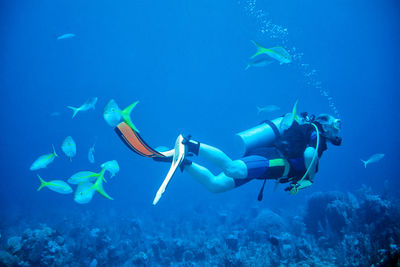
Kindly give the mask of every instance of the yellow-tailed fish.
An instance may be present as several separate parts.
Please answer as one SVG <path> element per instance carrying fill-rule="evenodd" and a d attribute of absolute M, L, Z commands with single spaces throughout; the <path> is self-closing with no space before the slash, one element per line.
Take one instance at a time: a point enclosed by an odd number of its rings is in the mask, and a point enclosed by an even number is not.
<path fill-rule="evenodd" d="M 271 64 L 272 62 L 273 64 L 273 60 L 268 59 L 264 58 L 262 58 L 257 60 L 256 60 L 249 63 L 247 65 L 245 69 L 246 70 L 247 70 L 251 67 L 264 67 Z"/>
<path fill-rule="evenodd" d="M 62 151 L 67 155 L 65 156 L 69 157 L 69 160 L 72 161 L 72 156 L 73 158 L 76 154 L 76 144 L 71 136 L 67 136 L 64 140 L 62 144 Z"/>
<path fill-rule="evenodd" d="M 53 191 L 54 191 L 61 194 L 68 194 L 73 192 L 72 188 L 65 182 L 61 180 L 53 180 L 48 182 L 44 181 L 38 174 L 38 177 L 41 183 L 37 191 L 39 191 L 44 187 L 46 187 Z"/>
<path fill-rule="evenodd" d="M 261 45 L 254 41 L 252 41 L 255 46 L 256 44 L 257 50 L 257 52 L 250 58 L 252 59 L 259 55 L 264 54 L 265 54 L 274 59 L 280 62 L 280 64 L 290 63 L 292 59 L 291 58 L 290 54 L 282 47 L 278 47 L 266 48 L 262 47 Z"/>
<path fill-rule="evenodd" d="M 74 118 L 79 111 L 86 111 L 90 109 L 95 109 L 95 106 L 97 102 L 98 98 L 97 97 L 93 97 L 89 99 L 83 104 L 80 107 L 66 106 L 74 111 L 73 112 L 72 118 Z"/>
<path fill-rule="evenodd" d="M 104 197 L 110 200 L 113 200 L 113 198 L 107 194 L 104 190 L 103 185 L 103 181 L 105 181 L 104 174 L 106 170 L 103 168 L 99 174 L 98 172 L 98 176 L 95 182 L 92 187 L 91 187 L 86 191 L 84 193 L 91 191 L 89 190 L 94 190 L 96 191 Z"/>
<path fill-rule="evenodd" d="M 111 173 L 111 177 L 113 177 L 118 173 L 120 168 L 119 167 L 118 162 L 115 160 L 111 160 L 106 162 L 101 165 L 101 168 L 105 168 L 105 170 Z"/>
<path fill-rule="evenodd" d="M 133 123 L 130 116 L 133 109 L 139 102 L 140 101 L 137 101 L 127 107 L 123 110 L 121 110 L 117 104 L 114 99 L 111 99 L 105 107 L 104 112 L 104 118 L 105 120 L 110 126 L 115 127 L 121 120 L 122 119 L 128 126 L 134 130 L 134 131 L 139 132 L 139 131 Z"/>
<path fill-rule="evenodd" d="M 296 101 L 293 108 L 291 113 L 287 113 L 283 118 L 280 124 L 280 128 L 282 132 L 283 131 L 287 130 L 292 126 L 294 121 L 295 121 L 299 122 L 299 118 L 297 112 L 297 108 L 298 100 L 296 100 Z"/>
<path fill-rule="evenodd" d="M 30 167 L 30 171 L 37 170 L 42 168 L 46 168 L 49 164 L 53 162 L 56 157 L 58 157 L 54 148 L 54 146 L 52 146 L 53 148 L 53 153 L 48 154 L 40 156 L 39 158 L 34 161 Z"/>
<path fill-rule="evenodd" d="M 92 199 L 95 192 L 95 191 L 93 187 L 94 184 L 88 181 L 83 181 L 85 182 L 81 182 L 77 187 L 75 191 L 74 197 L 74 201 L 80 204 L 84 204 L 89 203 Z"/>
<path fill-rule="evenodd" d="M 114 99 L 111 99 L 107 104 L 104 109 L 104 111 L 103 116 L 105 120 L 111 127 L 115 127 L 121 121 L 122 117 L 121 113 L 122 111 Z"/>
<path fill-rule="evenodd" d="M 81 182 L 88 181 L 94 181 L 97 179 L 98 175 L 99 174 L 94 172 L 88 171 L 82 171 L 77 173 L 76 173 L 70 177 L 67 181 L 68 183 L 73 184 L 80 184 Z"/>

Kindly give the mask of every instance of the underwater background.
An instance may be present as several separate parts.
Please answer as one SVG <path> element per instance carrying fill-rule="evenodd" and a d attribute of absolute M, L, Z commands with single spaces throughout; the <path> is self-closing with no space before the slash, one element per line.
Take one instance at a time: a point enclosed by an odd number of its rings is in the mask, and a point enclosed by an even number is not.
<path fill-rule="evenodd" d="M 0 199 L 0 266 L 317 266 L 398 266 L 400 252 L 400 216 L 399 207 L 400 183 L 398 176 L 400 73 L 400 4 L 397 0 L 273 1 L 182 1 L 32 1 L 0 1 L 0 109 L 2 129 L 0 141 L 1 172 Z M 284 191 L 284 184 L 274 191 L 274 181 L 267 181 L 263 202 L 256 201 L 262 181 L 254 181 L 227 193 L 213 194 L 185 173 L 177 172 L 157 206 L 152 206 L 152 201 L 170 166 L 136 155 L 125 146 L 103 118 L 104 106 L 113 98 L 122 108 L 139 100 L 131 118 L 146 141 L 153 146 L 173 146 L 178 134 L 191 134 L 194 139 L 220 148 L 234 158 L 241 157 L 233 139 L 236 133 L 252 127 L 265 119 L 272 119 L 291 111 L 293 104 L 299 99 L 298 109 L 312 114 L 329 113 L 343 120 L 342 147 L 330 146 L 323 156 L 313 185 L 293 197 Z M 45 188 L 38 192 L 38 174 L 46 180 L 65 180 L 78 171 L 101 171 L 100 165 L 107 160 L 118 160 L 120 172 L 104 184 L 105 191 L 115 199 L 109 200 L 96 193 L 89 204 L 77 204 L 72 194 L 59 194 Z M 250 40 L 254 40 L 266 47 L 283 46 L 292 57 L 292 62 L 245 69 L 256 49 Z M 53 143 L 59 156 L 46 168 L 31 172 L 29 166 L 40 156 L 51 152 Z M 65 136 L 73 136 L 77 146 L 77 154 L 70 162 L 60 149 Z M 72 111 L 66 106 L 79 106 L 92 97 L 99 97 L 95 110 L 81 111 L 72 119 Z M 365 168 L 361 161 L 376 153 L 386 154 L 382 160 Z M 257 107 L 276 105 L 281 110 L 257 114 Z M 95 163 L 88 162 L 88 150 L 95 143 Z M 73 32 L 75 37 L 57 40 L 60 35 Z M 208 165 L 214 173 L 219 170 Z"/>

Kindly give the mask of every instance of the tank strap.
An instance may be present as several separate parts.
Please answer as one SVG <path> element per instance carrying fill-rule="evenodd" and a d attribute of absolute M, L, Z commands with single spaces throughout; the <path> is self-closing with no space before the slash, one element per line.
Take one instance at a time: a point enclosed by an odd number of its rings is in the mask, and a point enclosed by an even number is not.
<path fill-rule="evenodd" d="M 273 130 L 276 137 L 276 139 L 278 139 L 282 136 L 281 135 L 278 128 L 277 127 L 273 122 L 269 120 L 266 120 L 261 123 L 265 123 L 269 125 L 272 129 Z"/>

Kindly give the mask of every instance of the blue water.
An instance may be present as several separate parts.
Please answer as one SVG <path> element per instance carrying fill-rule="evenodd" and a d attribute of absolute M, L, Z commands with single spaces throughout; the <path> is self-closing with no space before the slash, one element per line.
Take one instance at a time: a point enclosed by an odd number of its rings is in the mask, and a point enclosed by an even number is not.
<path fill-rule="evenodd" d="M 118 216 L 134 216 L 144 221 L 153 220 L 163 223 L 178 216 L 184 220 L 193 220 L 195 208 L 213 220 L 211 209 L 230 209 L 239 213 L 253 206 L 277 210 L 286 215 L 295 214 L 299 208 L 306 205 L 308 196 L 315 192 L 339 191 L 350 192 L 357 190 L 364 184 L 378 194 L 383 191 L 385 180 L 393 199 L 399 196 L 398 168 L 400 143 L 398 139 L 400 67 L 400 4 L 396 1 L 359 0 L 353 1 L 211 1 L 3 1 L 0 5 L 0 79 L 2 132 L 0 141 L 1 173 L 0 199 L 3 233 L 18 220 L 50 225 L 65 216 L 78 218 L 90 210 L 97 217 L 107 217 L 112 212 Z M 103 119 L 103 108 L 112 97 L 122 107 L 140 101 L 131 116 L 145 139 L 152 145 L 172 146 L 179 133 L 190 133 L 196 140 L 219 147 L 233 157 L 239 156 L 233 142 L 235 133 L 249 128 L 266 119 L 272 119 L 290 111 L 295 101 L 299 99 L 299 109 L 315 114 L 328 113 L 339 116 L 343 120 L 342 147 L 331 146 L 321 159 L 320 167 L 313 186 L 293 197 L 283 191 L 284 185 L 273 191 L 274 183 L 268 181 L 262 203 L 256 202 L 261 181 L 254 181 L 230 192 L 219 194 L 210 193 L 187 174 L 177 173 L 158 205 L 154 207 L 150 204 L 168 169 L 168 165 L 143 158 L 129 151 Z M 80 170 L 100 171 L 100 164 L 111 159 L 118 160 L 121 170 L 117 176 L 104 185 L 105 189 L 115 200 L 111 201 L 96 194 L 90 204 L 80 205 L 74 202 L 72 195 L 61 195 L 46 189 L 37 192 L 39 174 L 46 179 L 66 179 Z M 256 50 L 250 40 L 255 40 L 266 47 L 283 46 L 295 57 L 291 64 L 275 63 L 265 67 L 245 69 L 249 58 Z M 60 156 L 48 168 L 32 172 L 28 168 L 38 156 L 51 152 L 52 143 Z M 61 143 L 68 134 L 77 142 L 77 155 L 70 163 L 60 150 Z M 65 106 L 78 106 L 94 95 L 99 98 L 96 109 L 80 113 L 72 120 L 72 111 Z M 365 169 L 360 161 L 375 153 L 385 153 L 383 160 Z M 258 115 L 256 107 L 274 104 L 281 108 L 280 112 Z M 96 139 L 95 165 L 88 162 L 86 153 Z M 74 39 L 56 40 L 63 33 L 75 33 Z M 54 112 L 59 112 L 60 116 L 50 116 Z"/>

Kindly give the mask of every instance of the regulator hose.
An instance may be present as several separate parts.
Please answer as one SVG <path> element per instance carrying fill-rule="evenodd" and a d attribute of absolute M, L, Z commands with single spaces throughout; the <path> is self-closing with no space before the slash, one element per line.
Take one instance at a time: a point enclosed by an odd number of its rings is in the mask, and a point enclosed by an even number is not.
<path fill-rule="evenodd" d="M 303 180 L 305 179 L 305 178 L 308 174 L 318 154 L 319 144 L 320 140 L 318 127 L 313 123 L 309 123 L 315 128 L 317 135 L 317 142 L 313 157 L 311 162 L 307 169 L 306 173 L 303 176 L 297 183 L 299 183 Z"/>

